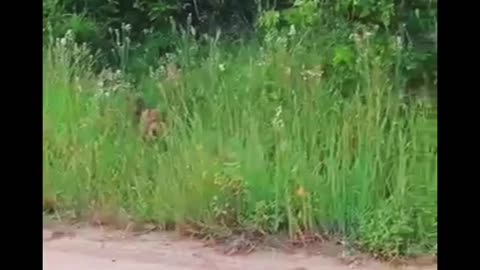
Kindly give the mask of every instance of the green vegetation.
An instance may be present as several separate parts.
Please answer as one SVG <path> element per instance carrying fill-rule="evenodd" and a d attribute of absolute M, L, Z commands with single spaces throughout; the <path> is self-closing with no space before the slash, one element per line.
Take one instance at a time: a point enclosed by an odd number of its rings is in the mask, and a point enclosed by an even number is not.
<path fill-rule="evenodd" d="M 405 99 L 405 93 L 435 88 L 436 49 L 422 50 L 404 45 L 400 30 L 391 25 L 397 21 L 404 22 L 395 1 L 357 1 L 371 6 L 356 6 L 366 22 L 353 21 L 347 16 L 337 19 L 335 14 L 357 14 L 347 4 L 354 1 L 296 1 L 296 7 L 272 6 L 245 4 L 241 10 L 219 4 L 214 8 L 205 4 L 221 1 L 204 1 L 196 7 L 207 14 L 221 14 L 207 27 L 199 22 L 173 23 L 160 14 L 171 15 L 179 22 L 181 17 L 176 6 L 168 5 L 169 1 L 133 1 L 143 8 L 132 15 L 129 5 L 118 5 L 115 13 L 100 9 L 115 1 L 93 1 L 90 7 L 73 8 L 71 1 L 45 1 L 45 36 L 43 68 L 44 201 L 54 205 L 56 211 L 72 211 L 81 215 L 97 209 L 128 213 L 138 219 L 167 224 L 196 224 L 217 235 L 245 229 L 271 234 L 286 231 L 292 238 L 301 232 L 316 231 L 342 234 L 372 253 L 389 256 L 437 253 L 437 176 L 436 107 L 433 101 L 419 98 Z M 166 135 L 154 142 L 142 142 L 132 120 L 128 100 L 134 94 L 142 94 L 149 105 L 167 112 L 169 128 Z M 254 36 L 237 38 L 227 33 L 239 23 L 225 21 L 240 10 L 253 19 Z M 151 19 L 153 30 L 141 32 L 137 25 L 147 28 Z M 165 67 L 173 63 L 182 68 L 171 70 Z M 406 15 L 418 13 L 420 9 L 408 9 Z M 212 24 L 225 31 L 210 31 Z M 230 5 L 240 5 L 241 1 L 230 1 Z M 117 23 L 120 18 L 127 20 L 124 24 Z"/>

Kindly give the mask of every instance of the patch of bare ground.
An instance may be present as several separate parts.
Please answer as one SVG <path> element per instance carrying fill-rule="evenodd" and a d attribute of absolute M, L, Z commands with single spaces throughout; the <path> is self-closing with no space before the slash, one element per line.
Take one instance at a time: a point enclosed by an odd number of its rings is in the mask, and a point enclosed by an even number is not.
<path fill-rule="evenodd" d="M 430 270 L 437 269 L 436 262 L 423 259 L 416 261 L 405 261 L 400 264 L 381 262 L 360 254 L 346 254 L 343 245 L 338 241 L 330 239 L 317 239 L 309 243 L 303 243 L 287 240 L 281 237 L 264 237 L 261 242 L 251 240 L 245 235 L 227 237 L 221 242 L 205 240 L 203 241 L 183 236 L 177 232 L 158 232 L 156 226 L 145 224 L 136 227 L 128 221 L 123 229 L 114 228 L 100 223 L 68 225 L 52 222 L 44 222 L 44 269 L 48 270 L 103 269 L 133 269 L 137 270 L 150 269 L 160 270 L 165 269 L 179 270 L 186 269 L 198 270 L 211 269 L 233 270 L 240 269 L 321 270 L 345 270 L 349 269 L 370 270 L 390 269 L 409 270 Z"/>

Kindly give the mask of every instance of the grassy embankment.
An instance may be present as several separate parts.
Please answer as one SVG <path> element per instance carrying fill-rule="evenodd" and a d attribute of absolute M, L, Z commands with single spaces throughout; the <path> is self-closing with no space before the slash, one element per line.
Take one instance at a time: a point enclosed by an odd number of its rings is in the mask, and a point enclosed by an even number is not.
<path fill-rule="evenodd" d="M 201 62 L 183 69 L 176 80 L 167 80 L 160 70 L 147 75 L 136 88 L 143 92 L 149 104 L 168 111 L 170 129 L 164 141 L 169 147 L 164 152 L 161 143 L 147 144 L 139 140 L 136 129 L 131 127 L 125 99 L 121 92 L 108 96 L 98 95 L 98 78 L 90 69 L 89 52 L 67 41 L 44 46 L 44 98 L 43 102 L 44 136 L 44 200 L 61 212 L 70 211 L 80 215 L 94 211 L 106 211 L 129 214 L 140 220 L 149 220 L 161 223 L 197 223 L 209 228 L 212 233 L 225 233 L 226 228 L 246 227 L 269 233 L 288 231 L 292 237 L 299 231 L 322 230 L 341 233 L 355 240 L 368 250 L 386 255 L 436 253 L 437 187 L 436 121 L 427 106 L 416 105 L 404 106 L 393 90 L 397 79 L 389 75 L 386 61 L 371 55 L 365 47 L 356 65 L 358 75 L 354 84 L 356 93 L 346 97 L 337 93 L 342 73 L 334 69 L 328 74 L 322 74 L 322 47 L 298 50 L 281 48 L 257 50 L 255 46 L 238 45 L 234 53 L 211 42 L 209 56 Z M 117 80 L 118 88 L 130 88 L 123 82 Z M 189 57 L 186 52 L 178 58 L 183 61 Z"/>

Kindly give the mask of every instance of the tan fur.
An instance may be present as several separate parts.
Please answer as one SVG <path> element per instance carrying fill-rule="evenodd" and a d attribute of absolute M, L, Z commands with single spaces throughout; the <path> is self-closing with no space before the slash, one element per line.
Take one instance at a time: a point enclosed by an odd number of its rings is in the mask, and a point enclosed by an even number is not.
<path fill-rule="evenodd" d="M 147 140 L 151 140 L 164 135 L 166 131 L 166 116 L 158 110 L 154 109 L 146 108 L 144 100 L 138 96 L 133 104 L 134 108 L 133 112 L 134 114 L 134 122 L 138 125 L 139 131 L 143 139 Z"/>
<path fill-rule="evenodd" d="M 157 137 L 164 135 L 166 130 L 165 118 L 158 110 L 154 109 L 146 109 L 142 111 L 140 119 L 140 131 L 144 139 L 151 140 Z"/>

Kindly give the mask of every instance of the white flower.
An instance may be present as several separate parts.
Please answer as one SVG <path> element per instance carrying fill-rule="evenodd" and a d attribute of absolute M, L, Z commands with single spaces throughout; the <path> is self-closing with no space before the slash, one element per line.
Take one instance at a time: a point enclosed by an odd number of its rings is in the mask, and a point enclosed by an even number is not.
<path fill-rule="evenodd" d="M 65 35 L 66 38 L 73 38 L 73 31 L 70 29 L 68 29 Z"/>
<path fill-rule="evenodd" d="M 288 35 L 293 36 L 296 34 L 296 30 L 294 25 L 292 25 L 294 24 L 290 25 L 290 29 Z"/>

